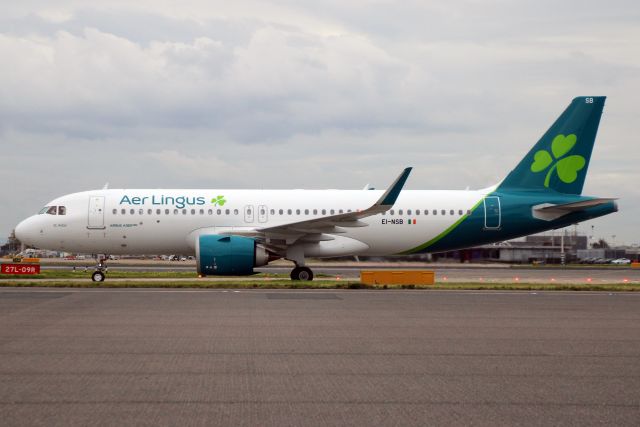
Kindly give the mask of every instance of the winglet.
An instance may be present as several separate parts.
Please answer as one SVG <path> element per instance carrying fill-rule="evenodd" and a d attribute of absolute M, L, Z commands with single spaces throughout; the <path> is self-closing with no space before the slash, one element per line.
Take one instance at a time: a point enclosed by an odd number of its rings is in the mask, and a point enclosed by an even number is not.
<path fill-rule="evenodd" d="M 375 204 L 381 206 L 393 206 L 395 203 L 413 167 L 406 167 L 403 171 L 396 179 L 393 183 Z"/>

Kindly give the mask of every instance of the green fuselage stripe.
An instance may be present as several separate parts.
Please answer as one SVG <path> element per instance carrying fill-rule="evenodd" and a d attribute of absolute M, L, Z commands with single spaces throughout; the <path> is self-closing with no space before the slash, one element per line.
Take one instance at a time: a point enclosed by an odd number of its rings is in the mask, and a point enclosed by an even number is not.
<path fill-rule="evenodd" d="M 470 212 L 464 215 L 453 224 L 446 229 L 441 233 L 432 239 L 425 243 L 419 246 L 409 250 L 398 253 L 401 255 L 411 254 L 415 252 L 423 250 L 434 244 L 446 236 L 457 227 L 466 219 L 473 214 L 473 213 L 488 195 L 486 195 L 477 202 L 472 208 Z"/>

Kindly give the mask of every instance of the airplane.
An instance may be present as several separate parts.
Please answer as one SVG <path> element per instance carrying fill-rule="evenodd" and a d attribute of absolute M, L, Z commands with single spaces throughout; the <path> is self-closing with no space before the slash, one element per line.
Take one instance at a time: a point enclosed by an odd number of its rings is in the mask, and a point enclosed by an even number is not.
<path fill-rule="evenodd" d="M 251 275 L 255 269 L 281 257 L 295 263 L 290 275 L 292 280 L 313 280 L 313 271 L 304 264 L 307 257 L 383 256 L 441 252 L 487 244 L 563 227 L 618 211 L 616 199 L 581 195 L 606 96 L 584 96 L 575 98 L 528 153 L 501 183 L 481 190 L 403 190 L 412 168 L 405 168 L 386 190 L 313 190 L 149 189 L 104 189 L 68 194 L 51 201 L 37 214 L 22 221 L 14 230 L 18 239 L 31 246 L 68 252 L 119 255 L 175 253 L 195 255 L 198 275 Z M 91 276 L 93 281 L 100 282 L 106 279 L 105 255 L 99 255 L 100 262 Z"/>

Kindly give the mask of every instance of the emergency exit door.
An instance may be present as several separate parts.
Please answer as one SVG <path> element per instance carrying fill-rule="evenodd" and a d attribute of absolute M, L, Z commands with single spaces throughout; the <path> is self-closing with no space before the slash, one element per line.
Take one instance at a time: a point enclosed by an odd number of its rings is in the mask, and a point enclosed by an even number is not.
<path fill-rule="evenodd" d="M 89 200 L 88 219 L 88 224 L 87 228 L 92 229 L 105 229 L 104 221 L 105 201 L 105 196 L 91 196 Z"/>

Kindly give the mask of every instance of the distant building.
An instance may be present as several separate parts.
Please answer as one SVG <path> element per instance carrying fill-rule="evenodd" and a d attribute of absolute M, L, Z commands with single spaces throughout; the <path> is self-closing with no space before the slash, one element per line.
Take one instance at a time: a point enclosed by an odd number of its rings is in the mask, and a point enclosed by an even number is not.
<path fill-rule="evenodd" d="M 566 262 L 580 262 L 580 260 L 601 258 L 605 260 L 625 257 L 636 261 L 640 256 L 640 248 L 635 247 L 627 248 L 589 248 L 589 239 L 585 235 L 562 233 L 558 232 L 553 234 L 544 234 L 528 236 L 521 240 L 515 240 L 480 246 L 469 249 L 436 254 L 432 255 L 434 260 L 448 260 L 464 262 L 494 262 L 517 263 L 561 263 L 563 253 Z"/>
<path fill-rule="evenodd" d="M 16 232 L 12 231 L 5 244 L 0 247 L 0 256 L 19 253 L 21 249 L 21 242 L 15 237 L 15 233 Z"/>

